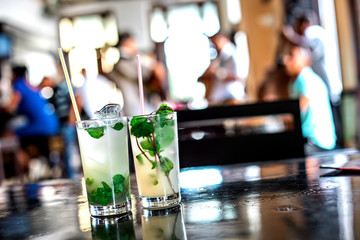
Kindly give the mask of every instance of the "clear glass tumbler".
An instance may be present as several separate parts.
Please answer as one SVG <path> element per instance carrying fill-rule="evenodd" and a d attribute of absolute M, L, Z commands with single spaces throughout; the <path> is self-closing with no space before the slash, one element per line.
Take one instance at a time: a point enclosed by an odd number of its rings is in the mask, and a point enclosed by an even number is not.
<path fill-rule="evenodd" d="M 130 212 L 131 208 L 130 183 L 129 167 L 127 118 L 118 116 L 110 118 L 93 120 L 81 121 L 76 122 L 77 131 L 85 182 L 90 213 L 93 216 L 108 216 L 122 214 Z"/>
<path fill-rule="evenodd" d="M 155 209 L 171 207 L 179 204 L 181 200 L 179 181 L 179 162 L 178 145 L 177 122 L 177 116 L 175 112 L 170 113 L 155 114 L 135 116 L 130 119 L 129 124 L 131 144 L 134 160 L 135 171 L 140 200 L 142 207 Z"/>

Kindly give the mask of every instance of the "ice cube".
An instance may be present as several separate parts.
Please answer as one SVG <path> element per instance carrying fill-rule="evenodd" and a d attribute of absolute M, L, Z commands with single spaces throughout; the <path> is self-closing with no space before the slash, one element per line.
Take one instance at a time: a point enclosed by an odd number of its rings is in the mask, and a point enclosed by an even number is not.
<path fill-rule="evenodd" d="M 100 110 L 95 112 L 95 115 L 100 119 L 110 119 L 117 118 L 121 117 L 121 108 L 119 104 L 107 104 Z"/>

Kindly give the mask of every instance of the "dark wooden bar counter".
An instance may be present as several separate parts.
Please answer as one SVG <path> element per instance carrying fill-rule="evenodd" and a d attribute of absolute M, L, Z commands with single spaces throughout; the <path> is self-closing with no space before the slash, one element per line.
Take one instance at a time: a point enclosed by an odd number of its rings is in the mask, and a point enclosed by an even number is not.
<path fill-rule="evenodd" d="M 358 151 L 352 149 L 329 152 L 311 157 L 273 161 L 247 163 L 231 165 L 184 168 L 181 173 L 182 206 L 160 212 L 142 211 L 138 203 L 135 177 L 132 175 L 132 214 L 124 217 L 99 219 L 91 218 L 88 211 L 87 200 L 82 187 L 82 180 L 73 180 L 65 179 L 45 181 L 33 184 L 6 186 L 0 188 L 0 239 L 8 240 L 13 239 L 184 239 L 360 239 L 360 174 L 319 168 L 320 164 L 340 164 L 360 157 Z"/>

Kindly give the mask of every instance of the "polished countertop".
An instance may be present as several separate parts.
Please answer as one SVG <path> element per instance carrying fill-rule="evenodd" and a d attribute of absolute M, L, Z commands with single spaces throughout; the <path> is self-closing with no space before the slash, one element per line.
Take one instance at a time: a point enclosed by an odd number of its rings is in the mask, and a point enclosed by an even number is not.
<path fill-rule="evenodd" d="M 89 215 L 87 199 L 83 192 L 83 179 L 56 179 L 33 183 L 0 187 L 0 239 L 8 240 L 13 239 L 184 239 L 360 239 L 360 174 L 330 169 L 319 168 L 321 164 L 340 164 L 360 158 L 359 151 L 352 149 L 333 151 L 304 158 L 201 167 L 185 168 L 181 170 L 181 185 L 182 203 L 179 207 L 160 211 L 152 211 L 142 210 L 138 202 L 135 175 L 131 180 L 132 202 L 132 214 L 115 218 L 93 218 Z M 233 156 L 241 161 L 241 155 Z"/>

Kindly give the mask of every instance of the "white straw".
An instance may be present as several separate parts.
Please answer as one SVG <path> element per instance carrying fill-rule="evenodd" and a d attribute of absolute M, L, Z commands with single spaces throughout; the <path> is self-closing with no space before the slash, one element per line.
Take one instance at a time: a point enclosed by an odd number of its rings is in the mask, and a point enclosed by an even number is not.
<path fill-rule="evenodd" d="M 137 60 L 138 76 L 139 93 L 140 97 L 141 111 L 143 116 L 145 114 L 144 101 L 143 83 L 142 76 L 141 65 L 141 61 L 139 53 L 137 56 L 136 54 Z"/>
<path fill-rule="evenodd" d="M 81 121 L 79 113 L 75 99 L 71 83 L 70 79 L 66 66 L 64 59 L 63 52 L 61 48 L 58 48 L 59 55 L 61 60 L 63 70 L 66 80 L 67 84 L 71 99 L 75 114 L 76 118 L 77 121 Z"/>

